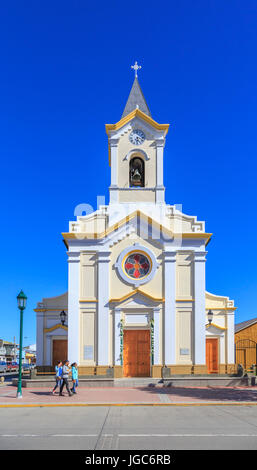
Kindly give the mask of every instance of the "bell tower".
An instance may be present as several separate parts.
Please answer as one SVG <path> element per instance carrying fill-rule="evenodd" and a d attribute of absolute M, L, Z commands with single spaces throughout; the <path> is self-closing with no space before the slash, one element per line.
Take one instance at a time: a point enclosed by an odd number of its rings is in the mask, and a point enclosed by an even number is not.
<path fill-rule="evenodd" d="M 165 204 L 164 194 L 165 190 L 163 183 L 163 154 L 166 136 L 169 126 L 168 124 L 159 124 L 153 120 L 138 80 L 137 72 L 140 67 L 136 61 L 133 67 L 135 74 L 135 78 L 125 107 L 121 119 L 115 124 L 106 124 L 106 131 L 108 136 L 109 156 L 109 163 L 111 167 L 110 204 L 141 204 Z"/>

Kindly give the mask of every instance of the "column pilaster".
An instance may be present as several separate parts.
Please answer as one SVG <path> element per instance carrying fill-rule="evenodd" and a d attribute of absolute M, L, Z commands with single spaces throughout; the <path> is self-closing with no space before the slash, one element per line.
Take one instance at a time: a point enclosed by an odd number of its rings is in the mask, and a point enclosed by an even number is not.
<path fill-rule="evenodd" d="M 80 270 L 80 252 L 69 252 L 68 255 L 69 256 L 68 263 L 68 326 L 68 357 L 70 362 L 77 362 L 79 365 L 79 337 L 80 339 L 79 330 L 79 308 Z"/>
<path fill-rule="evenodd" d="M 164 361 L 166 365 L 176 364 L 176 301 L 175 297 L 176 287 L 176 251 L 172 251 L 168 248 L 165 248 L 164 253 L 164 285 L 165 295 L 164 318 Z"/>
<path fill-rule="evenodd" d="M 110 137 L 109 142 L 110 149 L 111 171 L 111 186 L 109 187 L 110 195 L 110 203 L 117 203 L 118 201 L 118 147 L 119 139 L 111 139 Z"/>
<path fill-rule="evenodd" d="M 154 308 L 153 310 L 154 330 L 154 365 L 158 365 L 162 364 L 160 362 L 160 308 Z"/>
<path fill-rule="evenodd" d="M 194 300 L 195 298 L 194 307 L 194 326 L 193 330 L 194 342 L 194 364 L 201 365 L 206 365 L 206 357 L 205 353 L 206 345 L 206 313 L 205 306 L 206 302 L 205 297 L 206 288 L 205 283 L 205 268 L 206 256 L 207 252 L 203 251 L 204 252 L 194 252 Z"/>
<path fill-rule="evenodd" d="M 164 203 L 164 193 L 165 189 L 163 185 L 163 159 L 164 143 L 165 143 L 164 139 L 160 139 L 156 140 L 156 202 L 159 203 Z"/>
<path fill-rule="evenodd" d="M 234 333 L 235 328 L 234 321 L 234 312 L 227 312 L 227 363 L 230 364 L 234 364 L 235 362 L 235 352 Z"/>
<path fill-rule="evenodd" d="M 98 339 L 97 343 L 98 347 L 98 357 L 97 359 L 98 365 L 109 365 L 109 298 L 109 273 L 110 251 L 104 251 L 102 252 L 98 252 L 98 308 L 97 329 Z"/>

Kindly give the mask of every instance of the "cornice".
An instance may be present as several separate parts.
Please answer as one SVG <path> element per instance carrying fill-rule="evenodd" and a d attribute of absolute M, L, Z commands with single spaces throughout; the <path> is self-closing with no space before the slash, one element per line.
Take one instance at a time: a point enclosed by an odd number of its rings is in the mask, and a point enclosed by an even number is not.
<path fill-rule="evenodd" d="M 107 135 L 109 136 L 110 131 L 117 131 L 131 120 L 136 117 L 140 118 L 149 124 L 157 130 L 166 132 L 165 133 L 164 135 L 168 134 L 167 133 L 169 128 L 169 124 L 159 124 L 139 109 L 136 109 L 115 124 L 106 124 L 105 126 Z"/>
<path fill-rule="evenodd" d="M 163 298 L 156 298 L 146 293 L 139 289 L 136 289 L 131 292 L 119 298 L 114 298 L 109 301 L 110 303 L 114 303 L 121 302 L 128 299 L 136 294 L 141 294 L 141 295 L 146 297 L 153 301 L 158 302 L 163 302 L 166 300 Z"/>
<path fill-rule="evenodd" d="M 206 246 L 211 238 L 212 233 L 198 232 L 174 233 L 169 229 L 162 225 L 157 222 L 149 216 L 144 214 L 141 210 L 136 210 L 116 223 L 114 224 L 103 232 L 99 233 L 95 232 L 91 233 L 73 232 L 63 232 L 62 235 L 64 240 L 73 239 L 83 240 L 84 239 L 102 239 L 104 238 L 114 231 L 115 231 L 123 225 L 131 221 L 135 217 L 140 217 L 146 220 L 148 224 L 149 224 L 166 234 L 172 239 L 174 238 L 179 239 L 206 239 Z"/>
<path fill-rule="evenodd" d="M 61 306 L 58 308 L 45 307 L 43 308 L 44 307 L 40 308 L 35 308 L 34 311 L 37 312 L 43 312 L 52 311 L 56 311 L 61 312 L 59 311 L 65 309 Z M 66 307 L 65 308 L 66 310 Z"/>

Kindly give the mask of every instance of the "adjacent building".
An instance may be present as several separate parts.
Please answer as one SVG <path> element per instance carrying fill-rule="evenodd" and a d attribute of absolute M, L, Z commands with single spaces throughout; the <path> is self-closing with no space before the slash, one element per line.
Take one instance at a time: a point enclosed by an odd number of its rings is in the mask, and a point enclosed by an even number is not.
<path fill-rule="evenodd" d="M 15 343 L 9 342 L 4 340 L 0 340 L 0 361 L 2 361 L 8 363 L 17 361 L 18 353 L 18 345 Z"/>
<path fill-rule="evenodd" d="M 245 369 L 249 369 L 253 364 L 257 365 L 257 317 L 249 320 L 239 323 L 235 325 L 235 342 L 236 362 L 242 365 Z"/>

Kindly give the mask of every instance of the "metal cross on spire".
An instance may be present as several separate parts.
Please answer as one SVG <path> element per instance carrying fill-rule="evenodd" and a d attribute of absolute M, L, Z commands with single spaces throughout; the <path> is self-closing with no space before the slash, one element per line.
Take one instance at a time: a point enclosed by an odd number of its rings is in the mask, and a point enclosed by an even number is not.
<path fill-rule="evenodd" d="M 137 61 L 135 61 L 135 63 L 132 67 L 131 65 L 132 70 L 133 68 L 135 72 L 135 78 L 136 78 L 138 77 L 137 72 L 138 70 L 142 68 L 142 67 L 138 65 Z"/>

